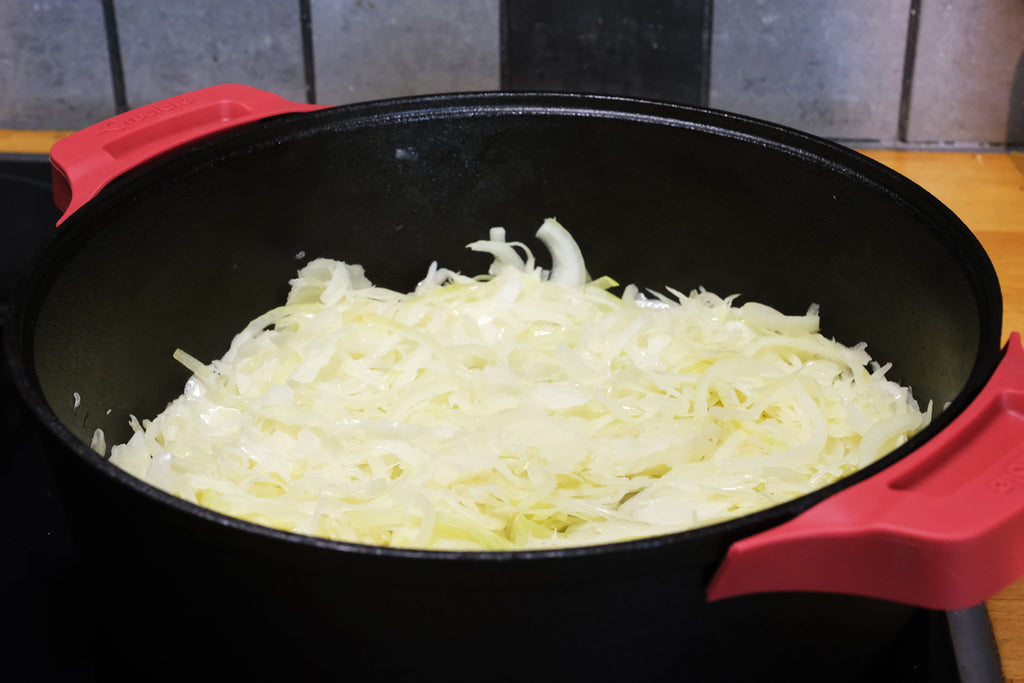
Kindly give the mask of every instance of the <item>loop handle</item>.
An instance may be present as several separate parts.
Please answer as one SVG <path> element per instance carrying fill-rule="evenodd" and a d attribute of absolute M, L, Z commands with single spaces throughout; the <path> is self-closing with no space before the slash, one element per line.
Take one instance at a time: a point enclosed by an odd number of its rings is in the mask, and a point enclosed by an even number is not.
<path fill-rule="evenodd" d="M 64 213 L 58 221 L 58 225 L 95 196 L 111 181 L 147 161 L 196 140 L 258 120 L 282 114 L 312 111 L 326 106 L 292 102 L 274 94 L 244 85 L 224 84 L 190 92 L 134 109 L 83 129 L 55 143 L 50 151 L 55 203 Z"/>
<path fill-rule="evenodd" d="M 830 497 L 786 523 L 734 543 L 710 583 L 706 595 L 711 601 L 749 593 L 780 591 L 820 591 L 875 597 L 937 610 L 955 610 L 977 605 L 1024 575 L 1024 352 L 1019 332 L 1013 332 L 1003 358 L 981 393 L 952 423 L 906 457 L 877 474 Z"/>

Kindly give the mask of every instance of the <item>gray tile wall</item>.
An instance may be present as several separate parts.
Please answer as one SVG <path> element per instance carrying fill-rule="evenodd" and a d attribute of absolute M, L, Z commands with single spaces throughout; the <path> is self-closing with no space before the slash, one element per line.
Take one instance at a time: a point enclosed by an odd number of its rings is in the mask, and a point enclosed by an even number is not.
<path fill-rule="evenodd" d="M 385 3 L 362 0 L 312 0 L 313 39 L 318 101 L 338 104 L 397 96 L 471 90 L 494 90 L 500 87 L 499 0 L 389 0 Z"/>
<path fill-rule="evenodd" d="M 982 142 L 1024 141 L 1024 3 L 1020 0 L 978 0 L 974 1 L 924 0 L 918 37 L 916 66 L 910 100 L 910 114 L 907 133 L 909 141 L 918 142 L 972 140 Z"/>
<path fill-rule="evenodd" d="M 126 99 L 129 107 L 136 107 L 188 91 L 219 83 L 242 83 L 272 91 L 286 98 L 302 101 L 305 96 L 299 3 L 276 0 L 254 0 L 219 2 L 204 0 L 175 0 L 171 2 L 156 2 L 152 0 L 115 0 L 115 9 L 122 56 Z"/>
<path fill-rule="evenodd" d="M 59 129 L 75 128 L 114 115 L 115 110 L 102 6 L 94 0 L 0 0 L 0 128 L 26 128 Z"/>
<path fill-rule="evenodd" d="M 910 0 L 859 0 L 855 2 L 824 2 L 813 0 L 715 0 L 712 41 L 711 84 L 709 103 L 712 107 L 750 114 L 826 137 L 856 140 L 891 140 L 897 137 Z"/>
<path fill-rule="evenodd" d="M 220 82 L 241 82 L 271 90 L 294 100 L 304 100 L 312 84 L 319 102 L 336 103 L 429 92 L 501 88 L 501 18 L 505 0 L 176 0 L 0 0 L 0 128 L 79 128 L 116 113 L 119 101 L 130 107 Z M 876 141 L 881 144 L 1024 144 L 1024 0 L 714 0 L 708 97 L 709 105 L 779 122 L 842 141 Z M 123 67 L 122 77 L 112 71 L 103 6 L 113 7 Z M 312 41 L 304 61 L 301 7 L 308 6 Z M 915 68 L 904 81 L 908 53 Z"/>

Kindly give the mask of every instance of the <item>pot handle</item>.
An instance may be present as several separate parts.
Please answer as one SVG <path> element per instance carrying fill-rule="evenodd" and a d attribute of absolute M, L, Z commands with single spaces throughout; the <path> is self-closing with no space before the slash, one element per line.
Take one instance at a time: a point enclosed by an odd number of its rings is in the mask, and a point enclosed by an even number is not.
<path fill-rule="evenodd" d="M 952 610 L 975 606 L 1024 575 L 1024 350 L 1019 332 L 1013 332 L 997 369 L 981 392 L 954 421 L 906 457 L 873 476 L 830 497 L 784 524 L 733 543 L 709 585 L 706 598 L 716 600 L 744 594 L 779 591 L 809 591 L 842 593 L 885 599 L 931 609 Z"/>
<path fill-rule="evenodd" d="M 112 180 L 147 161 L 198 139 L 248 123 L 280 114 L 304 112 L 325 108 L 325 106 L 292 102 L 274 94 L 244 85 L 224 84 L 190 92 L 131 110 L 83 129 L 55 143 L 50 151 L 55 203 L 64 213 L 58 221 L 58 225 L 95 196 Z"/>

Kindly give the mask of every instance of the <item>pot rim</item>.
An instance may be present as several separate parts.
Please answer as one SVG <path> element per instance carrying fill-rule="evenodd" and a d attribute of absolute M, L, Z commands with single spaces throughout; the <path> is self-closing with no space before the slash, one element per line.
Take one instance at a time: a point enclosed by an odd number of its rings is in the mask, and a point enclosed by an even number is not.
<path fill-rule="evenodd" d="M 280 115 L 211 137 L 136 168 L 107 187 L 69 218 L 18 285 L 4 325 L 4 346 L 12 378 L 22 400 L 42 429 L 86 464 L 136 494 L 156 502 L 178 514 L 277 542 L 357 555 L 463 563 L 530 563 L 543 560 L 580 558 L 667 549 L 708 540 L 718 540 L 724 549 L 732 541 L 786 521 L 839 491 L 856 484 L 899 461 L 950 424 L 981 390 L 1001 358 L 1002 295 L 995 269 L 983 247 L 966 225 L 947 207 L 916 183 L 846 146 L 786 126 L 710 108 L 629 97 L 579 93 L 482 91 L 411 96 L 342 105 L 305 113 Z M 184 159 L 208 145 L 228 145 L 258 130 L 260 140 L 251 144 L 251 150 L 291 130 L 295 120 L 327 120 L 346 128 L 432 118 L 463 118 L 496 113 L 519 116 L 579 116 L 619 118 L 646 125 L 680 127 L 754 144 L 812 161 L 829 171 L 846 175 L 881 192 L 915 214 L 926 214 L 948 227 L 942 233 L 944 243 L 967 256 L 967 262 L 976 269 L 970 282 L 977 301 L 988 301 L 993 322 L 980 321 L 979 348 L 963 390 L 923 430 L 875 463 L 823 488 L 757 512 L 706 526 L 672 533 L 608 543 L 547 549 L 487 551 L 459 551 L 388 547 L 333 540 L 272 528 L 219 513 L 169 494 L 121 470 L 72 433 L 49 406 L 35 372 L 32 344 L 36 316 L 65 254 L 72 253 L 99 228 L 92 219 L 110 210 L 117 199 L 133 186 L 146 184 L 146 178 L 171 161 Z"/>

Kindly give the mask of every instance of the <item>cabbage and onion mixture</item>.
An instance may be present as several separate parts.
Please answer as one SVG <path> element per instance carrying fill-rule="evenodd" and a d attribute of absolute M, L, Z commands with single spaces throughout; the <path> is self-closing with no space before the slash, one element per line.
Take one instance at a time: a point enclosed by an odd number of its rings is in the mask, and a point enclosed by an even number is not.
<path fill-rule="evenodd" d="M 402 293 L 372 285 L 361 266 L 323 259 L 310 261 L 292 281 L 286 304 L 262 315 L 236 336 L 224 357 L 206 365 L 179 350 L 174 356 L 193 373 L 182 394 L 151 422 L 131 418 L 133 438 L 112 448 L 111 461 L 157 487 L 216 511 L 279 529 L 364 544 L 452 550 L 510 550 L 598 544 L 678 531 L 736 517 L 789 500 L 850 474 L 899 445 L 928 421 L 908 390 L 885 378 L 888 367 L 872 362 L 863 344 L 849 348 L 819 335 L 817 310 L 791 317 L 759 303 L 736 304 L 706 291 L 651 293 L 627 284 L 621 297 L 608 291 L 617 284 L 606 276 L 591 281 L 575 239 L 557 222 L 548 218 L 536 234 L 551 253 L 551 270 L 540 268 L 525 244 L 507 241 L 501 227 L 467 248 L 494 256 L 488 275 L 470 277 L 433 265 L 412 293 Z"/>

